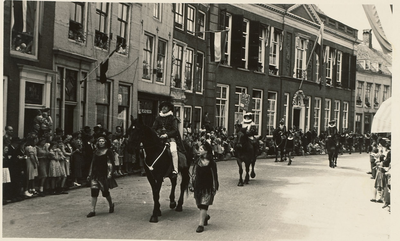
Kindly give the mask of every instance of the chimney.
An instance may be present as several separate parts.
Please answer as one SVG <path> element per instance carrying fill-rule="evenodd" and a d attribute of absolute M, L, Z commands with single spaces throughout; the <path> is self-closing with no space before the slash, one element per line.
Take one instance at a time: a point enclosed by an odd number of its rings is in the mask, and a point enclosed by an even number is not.
<path fill-rule="evenodd" d="M 372 48 L 372 32 L 371 34 L 372 29 L 364 29 L 363 32 L 363 43 L 369 47 L 370 48 Z"/>

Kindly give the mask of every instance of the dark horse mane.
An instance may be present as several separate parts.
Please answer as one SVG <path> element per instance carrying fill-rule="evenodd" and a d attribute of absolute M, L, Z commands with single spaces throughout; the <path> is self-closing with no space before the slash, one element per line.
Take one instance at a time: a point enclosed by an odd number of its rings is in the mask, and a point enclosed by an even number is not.
<path fill-rule="evenodd" d="M 180 185 L 180 193 L 178 203 L 175 202 L 175 190 L 177 183 L 177 178 L 172 178 L 172 161 L 171 156 L 168 150 L 168 146 L 160 139 L 155 131 L 150 127 L 145 125 L 142 120 L 140 114 L 138 119 L 134 119 L 131 115 L 131 123 L 129 131 L 128 145 L 131 153 L 140 146 L 142 142 L 146 154 L 145 161 L 144 159 L 146 175 L 152 189 L 153 199 L 154 203 L 153 212 L 149 222 L 158 222 L 158 218 L 161 214 L 160 204 L 159 200 L 161 187 L 165 177 L 169 177 L 171 184 L 171 190 L 169 198 L 170 200 L 170 208 L 178 211 L 182 211 L 182 209 L 184 194 L 188 192 L 189 175 L 189 167 L 184 167 L 178 168 L 182 177 Z"/>

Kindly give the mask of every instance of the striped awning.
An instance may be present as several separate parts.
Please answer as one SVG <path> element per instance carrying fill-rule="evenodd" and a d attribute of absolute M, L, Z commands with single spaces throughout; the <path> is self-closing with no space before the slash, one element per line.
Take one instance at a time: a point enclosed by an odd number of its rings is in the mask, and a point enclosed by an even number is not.
<path fill-rule="evenodd" d="M 391 131 L 391 106 L 392 98 L 388 99 L 382 103 L 375 115 L 372 122 L 371 133 L 390 133 Z"/>

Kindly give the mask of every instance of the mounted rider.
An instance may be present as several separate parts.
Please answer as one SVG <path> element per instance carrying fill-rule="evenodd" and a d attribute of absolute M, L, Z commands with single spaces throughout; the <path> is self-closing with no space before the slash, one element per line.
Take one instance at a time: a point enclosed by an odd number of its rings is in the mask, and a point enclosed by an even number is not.
<path fill-rule="evenodd" d="M 253 113 L 249 112 L 246 112 L 243 117 L 243 121 L 241 122 L 242 128 L 246 130 L 246 133 L 252 141 L 253 142 L 255 141 L 255 137 L 253 137 L 257 134 L 257 130 L 255 122 L 253 120 Z"/>
<path fill-rule="evenodd" d="M 179 131 L 178 127 L 179 119 L 174 115 L 173 110 L 174 106 L 169 101 L 165 101 L 160 104 L 159 109 L 160 111 L 153 124 L 152 129 L 155 130 L 159 137 L 167 143 L 169 143 L 169 146 L 172 158 L 173 168 L 172 177 L 176 179 L 178 172 L 178 148 L 182 152 L 186 152 L 182 142 Z"/>
<path fill-rule="evenodd" d="M 337 136 L 338 132 L 336 125 L 336 120 L 331 120 L 328 125 L 327 136 L 327 138 L 335 138 Z"/>
<path fill-rule="evenodd" d="M 277 149 L 276 158 L 275 162 L 279 161 L 277 160 L 278 152 L 280 152 L 280 158 L 281 158 L 280 162 L 283 162 L 284 152 L 284 148 L 286 143 L 287 133 L 284 118 L 282 118 L 279 123 L 279 127 L 274 130 L 273 135 L 274 144 Z"/>

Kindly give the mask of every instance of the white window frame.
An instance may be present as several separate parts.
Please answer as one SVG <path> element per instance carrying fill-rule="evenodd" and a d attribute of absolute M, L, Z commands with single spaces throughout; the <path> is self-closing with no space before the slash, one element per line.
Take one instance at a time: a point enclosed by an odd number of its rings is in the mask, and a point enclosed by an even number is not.
<path fill-rule="evenodd" d="M 203 125 L 202 120 L 203 112 L 203 108 L 200 106 L 195 106 L 195 110 L 197 109 L 201 110 L 199 112 L 199 116 L 200 120 L 199 121 L 199 125 L 198 127 L 193 124 L 195 123 L 192 123 L 192 127 L 195 133 L 198 133 L 202 126 Z"/>
<path fill-rule="evenodd" d="M 154 60 L 155 40 L 155 36 L 151 35 L 152 34 L 145 33 L 144 43 L 143 46 L 144 46 L 142 50 L 143 52 L 143 59 L 142 68 L 141 79 L 144 81 L 148 82 L 152 82 L 153 74 L 152 72 L 154 63 L 153 64 Z M 144 78 L 143 74 L 145 57 L 146 56 L 149 51 L 150 53 L 149 61 L 150 61 L 148 69 L 149 73 L 148 74 L 149 78 Z M 147 49 L 148 45 L 147 47 L 148 40 L 150 37 L 151 43 L 151 49 Z"/>
<path fill-rule="evenodd" d="M 8 87 L 8 76 L 3 76 L 3 126 L 6 126 L 8 124 L 7 121 L 7 107 Z"/>
<path fill-rule="evenodd" d="M 266 33 L 267 29 L 265 27 L 261 27 L 261 33 L 259 36 L 259 47 L 258 62 L 259 66 L 261 66 L 262 67 L 258 69 L 258 71 L 263 73 L 265 69 L 265 48 L 267 35 Z"/>
<path fill-rule="evenodd" d="M 183 79 L 184 77 L 183 89 L 188 92 L 192 92 L 193 91 L 193 87 L 194 77 L 193 79 L 194 73 L 194 61 L 195 53 L 194 49 L 188 48 L 186 48 L 185 53 L 185 63 L 184 74 Z M 188 86 L 186 85 L 187 79 L 186 66 L 189 64 L 191 67 L 190 76 L 191 82 L 190 86 Z M 189 56 L 190 54 L 191 52 L 191 56 Z"/>
<path fill-rule="evenodd" d="M 371 95 L 372 83 L 368 82 L 366 82 L 365 97 L 364 95 L 365 106 L 368 103 L 370 104 L 370 107 L 373 106 L 373 103 L 370 102 L 372 102 L 371 99 Z M 368 102 L 367 101 L 368 98 Z"/>
<path fill-rule="evenodd" d="M 273 131 L 276 127 L 277 109 L 277 105 L 278 93 L 273 91 L 268 91 L 268 95 L 267 96 L 268 100 L 267 115 L 268 120 L 267 127 L 267 137 L 272 137 L 273 133 Z M 269 96 L 269 94 L 274 94 L 275 98 L 274 99 L 270 99 Z M 272 106 L 272 110 L 271 108 Z"/>
<path fill-rule="evenodd" d="M 390 90 L 390 86 L 386 85 L 384 85 L 383 92 L 382 102 L 386 100 L 391 96 L 389 94 Z"/>
<path fill-rule="evenodd" d="M 373 101 L 374 103 L 373 104 L 375 108 L 378 108 L 380 103 L 381 103 L 380 100 L 380 94 L 381 84 L 375 84 L 374 91 L 374 101 Z M 377 104 L 376 106 L 375 104 L 375 100 Z"/>
<path fill-rule="evenodd" d="M 181 42 L 176 40 L 174 40 L 173 47 L 173 57 L 174 61 L 172 63 L 171 68 L 172 66 L 171 77 L 171 87 L 179 89 L 183 89 L 184 81 L 185 66 L 186 62 L 185 63 L 186 55 L 186 50 L 187 46 L 186 43 Z M 182 49 L 182 55 L 180 61 L 181 59 L 180 73 L 181 81 L 180 86 L 176 87 L 174 83 L 175 77 L 175 72 L 174 68 L 175 64 L 174 63 L 176 59 L 180 59 L 175 57 L 175 52 L 177 51 L 178 47 L 181 47 Z"/>
<path fill-rule="evenodd" d="M 196 94 L 202 94 L 203 92 L 204 79 L 205 63 L 205 54 L 203 52 L 197 51 L 196 58 L 196 65 L 194 69 L 193 85 L 196 80 L 197 81 L 195 74 L 196 72 L 198 61 L 198 56 L 201 54 L 203 56 L 201 66 L 202 66 L 201 73 L 201 81 L 200 92 L 193 86 L 193 88 Z"/>
<path fill-rule="evenodd" d="M 106 48 L 102 48 L 98 46 L 95 45 L 95 48 L 99 49 L 103 49 L 106 50 L 110 48 L 109 43 L 111 42 L 110 39 L 110 26 L 111 14 L 110 16 L 111 10 L 111 3 L 103 2 L 96 2 L 96 18 L 97 20 L 95 30 L 99 31 L 99 32 L 104 34 L 107 35 L 108 39 L 107 40 L 107 44 Z M 102 17 L 100 16 L 104 15 L 103 13 L 105 13 L 105 17 L 104 25 L 104 29 L 97 29 L 97 27 L 101 28 L 99 21 Z M 103 12 L 102 9 L 98 9 L 97 6 L 98 8 L 97 4 L 106 4 L 106 12 Z M 105 30 L 104 31 L 104 32 L 101 31 Z"/>
<path fill-rule="evenodd" d="M 337 60 L 336 65 L 337 71 L 336 78 L 336 82 L 340 85 L 341 85 L 342 75 L 342 59 L 343 53 L 341 51 L 337 51 L 337 57 L 336 55 Z"/>
<path fill-rule="evenodd" d="M 156 66 L 157 72 L 160 71 L 161 68 L 162 76 L 161 81 L 158 81 L 157 73 L 155 75 L 155 83 L 160 84 L 165 84 L 166 77 L 167 71 L 166 72 L 167 64 L 167 50 L 169 45 L 167 40 L 160 38 L 159 37 L 156 41 L 157 45 L 156 47 L 157 51 L 157 55 L 155 57 L 155 63 L 158 65 Z M 164 53 L 159 53 L 159 48 L 160 42 L 164 42 L 165 44 L 165 46 Z M 164 55 L 162 66 L 158 66 L 160 65 L 159 61 L 159 57 L 160 55 Z"/>
<path fill-rule="evenodd" d="M 183 125 L 185 120 L 186 120 L 185 116 L 186 112 L 186 110 L 189 110 L 189 123 L 193 123 L 192 122 L 193 111 L 192 106 L 188 105 L 184 105 L 183 117 L 182 119 Z"/>
<path fill-rule="evenodd" d="M 219 106 L 222 111 L 221 113 L 218 113 L 218 108 L 216 108 L 215 115 L 215 124 L 217 127 L 219 123 L 220 125 L 218 126 L 225 127 L 227 130 L 228 128 L 228 119 L 229 99 L 229 85 L 219 84 L 217 84 L 217 88 L 225 89 L 226 91 L 226 98 L 224 98 L 221 96 L 216 96 L 216 107 Z M 223 92 L 222 90 L 221 93 Z"/>
<path fill-rule="evenodd" d="M 314 102 L 314 130 L 315 128 L 318 135 L 319 135 L 320 131 L 320 127 L 321 109 L 321 98 L 319 97 L 315 97 Z"/>
<path fill-rule="evenodd" d="M 296 36 L 295 41 L 295 49 L 296 47 L 295 56 L 295 63 L 293 77 L 295 78 L 302 79 L 303 70 L 306 71 L 307 53 L 307 49 L 308 41 L 310 40 Z M 307 77 L 307 76 L 308 75 L 304 76 Z"/>
<path fill-rule="evenodd" d="M 88 5 L 84 2 L 70 2 L 71 6 L 71 8 L 74 7 L 74 9 L 70 9 L 70 22 L 71 20 L 73 21 L 82 24 L 83 39 L 80 41 L 69 38 L 69 40 L 79 43 L 84 43 L 86 42 L 87 30 L 87 17 Z M 81 22 L 75 21 L 77 19 L 71 19 L 72 10 L 76 15 L 75 8 L 76 5 L 80 5 L 83 6 L 82 13 L 82 17 Z"/>
<path fill-rule="evenodd" d="M 228 31 L 227 33 L 228 35 L 226 39 L 225 50 L 225 59 L 226 63 L 225 64 L 230 66 L 231 60 L 231 51 L 232 35 L 232 31 Z M 229 25 L 225 27 L 232 30 L 232 15 L 228 13 L 226 14 L 226 18 L 229 20 L 225 22 L 227 23 L 225 24 Z"/>
<path fill-rule="evenodd" d="M 320 58 L 319 54 L 315 54 L 315 60 L 316 62 L 315 67 L 316 65 L 315 74 L 315 82 L 319 83 L 317 82 L 321 81 L 319 80 L 320 76 L 320 63 L 319 58 Z"/>
<path fill-rule="evenodd" d="M 197 19 L 197 23 L 199 26 L 198 30 L 199 32 L 197 33 L 197 37 L 204 40 L 206 35 L 205 30 L 207 17 L 205 13 L 204 12 L 199 10 Z M 203 25 L 200 24 L 200 16 L 203 16 L 204 17 L 203 21 Z"/>
<path fill-rule="evenodd" d="M 242 51 L 244 51 L 244 56 L 242 56 L 242 62 L 244 62 L 244 68 L 247 69 L 248 67 L 248 58 L 249 44 L 250 26 L 250 21 L 247 19 L 243 19 L 243 23 L 247 24 L 246 25 L 245 29 L 243 31 L 243 35 L 242 35 L 245 40 L 244 46 L 242 46 Z"/>
<path fill-rule="evenodd" d="M 305 129 L 303 133 L 306 133 L 309 129 L 310 131 L 310 123 L 311 115 L 310 117 L 311 104 L 312 100 L 311 96 L 307 96 L 306 98 L 308 99 L 307 104 L 306 106 L 305 104 L 305 119 L 306 117 L 305 126 L 306 124 Z"/>
<path fill-rule="evenodd" d="M 162 8 L 162 3 L 153 3 L 153 18 L 158 20 L 161 21 L 161 16 L 162 10 L 161 12 Z"/>
<path fill-rule="evenodd" d="M 262 130 L 262 114 L 263 104 L 262 106 L 263 100 L 263 90 L 259 89 L 253 89 L 252 102 L 254 104 L 252 108 L 252 111 L 254 119 L 253 120 L 255 123 L 258 131 L 258 135 L 261 135 Z M 260 93 L 260 97 L 255 97 L 255 93 Z"/>
<path fill-rule="evenodd" d="M 334 108 L 334 118 L 336 122 L 336 126 L 339 127 L 340 125 L 340 102 L 339 100 L 335 100 L 334 105 L 335 105 Z"/>
<path fill-rule="evenodd" d="M 185 4 L 183 3 L 175 3 L 174 21 L 174 24 L 175 28 L 182 30 L 184 29 L 184 10 Z M 181 24 L 181 27 L 177 26 L 177 24 Z"/>
<path fill-rule="evenodd" d="M 14 23 L 14 11 L 13 2 L 15 1 L 11 1 L 10 6 L 11 4 L 11 14 L 10 35 L 10 54 L 11 56 L 30 60 L 37 60 L 38 58 L 38 52 L 39 30 L 41 23 L 39 22 L 41 17 L 43 14 L 42 7 L 43 9 L 43 3 L 39 2 L 36 2 L 36 8 L 35 23 L 33 36 L 32 45 L 32 53 L 24 53 L 21 51 L 14 49 L 13 48 L 14 44 L 12 43 L 14 42 L 12 38 L 13 37 L 12 30 Z M 23 0 L 22 3 L 25 4 L 32 1 L 29 1 Z M 19 46 L 22 46 L 22 42 L 21 45 Z"/>
<path fill-rule="evenodd" d="M 186 22 L 186 29 L 187 33 L 191 35 L 195 35 L 195 26 L 196 14 L 196 10 L 193 6 L 189 5 L 187 5 Z"/>
<path fill-rule="evenodd" d="M 343 124 L 342 128 L 345 129 L 349 128 L 348 127 L 348 121 L 349 103 L 347 102 L 343 102 L 343 113 L 342 120 Z"/>
<path fill-rule="evenodd" d="M 237 99 L 238 101 L 239 102 L 235 103 L 235 117 L 234 119 L 240 123 L 243 121 L 243 110 L 240 109 L 241 99 L 241 97 L 240 99 L 242 93 L 248 94 L 248 90 L 247 87 L 237 86 L 235 88 L 235 95 L 238 97 L 234 99 Z"/>
<path fill-rule="evenodd" d="M 126 23 L 124 32 L 125 34 L 125 36 L 119 36 L 122 37 L 125 39 L 125 43 L 126 45 L 124 49 L 122 46 L 117 50 L 117 53 L 126 55 L 127 54 L 128 54 L 129 45 L 130 35 L 130 30 L 131 10 L 131 6 L 128 4 L 123 3 L 119 3 L 118 8 L 118 16 L 117 20 L 119 25 L 118 29 L 118 33 L 122 32 L 121 31 L 121 22 L 125 22 Z M 127 17 L 125 21 L 124 20 L 120 20 L 120 7 L 121 5 L 125 6 L 127 9 Z"/>
<path fill-rule="evenodd" d="M 270 69 L 269 74 L 276 75 L 278 76 L 280 73 L 279 74 L 280 66 L 280 46 L 281 42 L 282 34 L 277 32 L 274 27 L 271 27 L 270 45 L 269 60 L 269 66 L 272 66 L 276 68 L 277 70 L 276 74 L 274 74 Z M 276 53 L 273 52 L 274 48 L 276 51 Z"/>
<path fill-rule="evenodd" d="M 332 78 L 333 60 L 333 52 L 331 51 L 329 46 L 326 46 L 326 57 L 327 55 L 326 64 L 326 74 L 325 78 L 330 80 L 331 85 L 332 83 Z M 328 82 L 329 81 L 326 81 L 327 85 L 329 85 Z"/>
<path fill-rule="evenodd" d="M 324 119 L 325 120 L 324 123 L 325 130 L 327 130 L 329 122 L 331 118 L 331 99 L 325 99 L 325 104 L 324 113 L 325 111 L 324 116 L 325 114 Z"/>
<path fill-rule="evenodd" d="M 290 94 L 288 93 L 284 93 L 284 113 L 285 125 L 288 126 L 289 112 L 289 102 Z"/>

